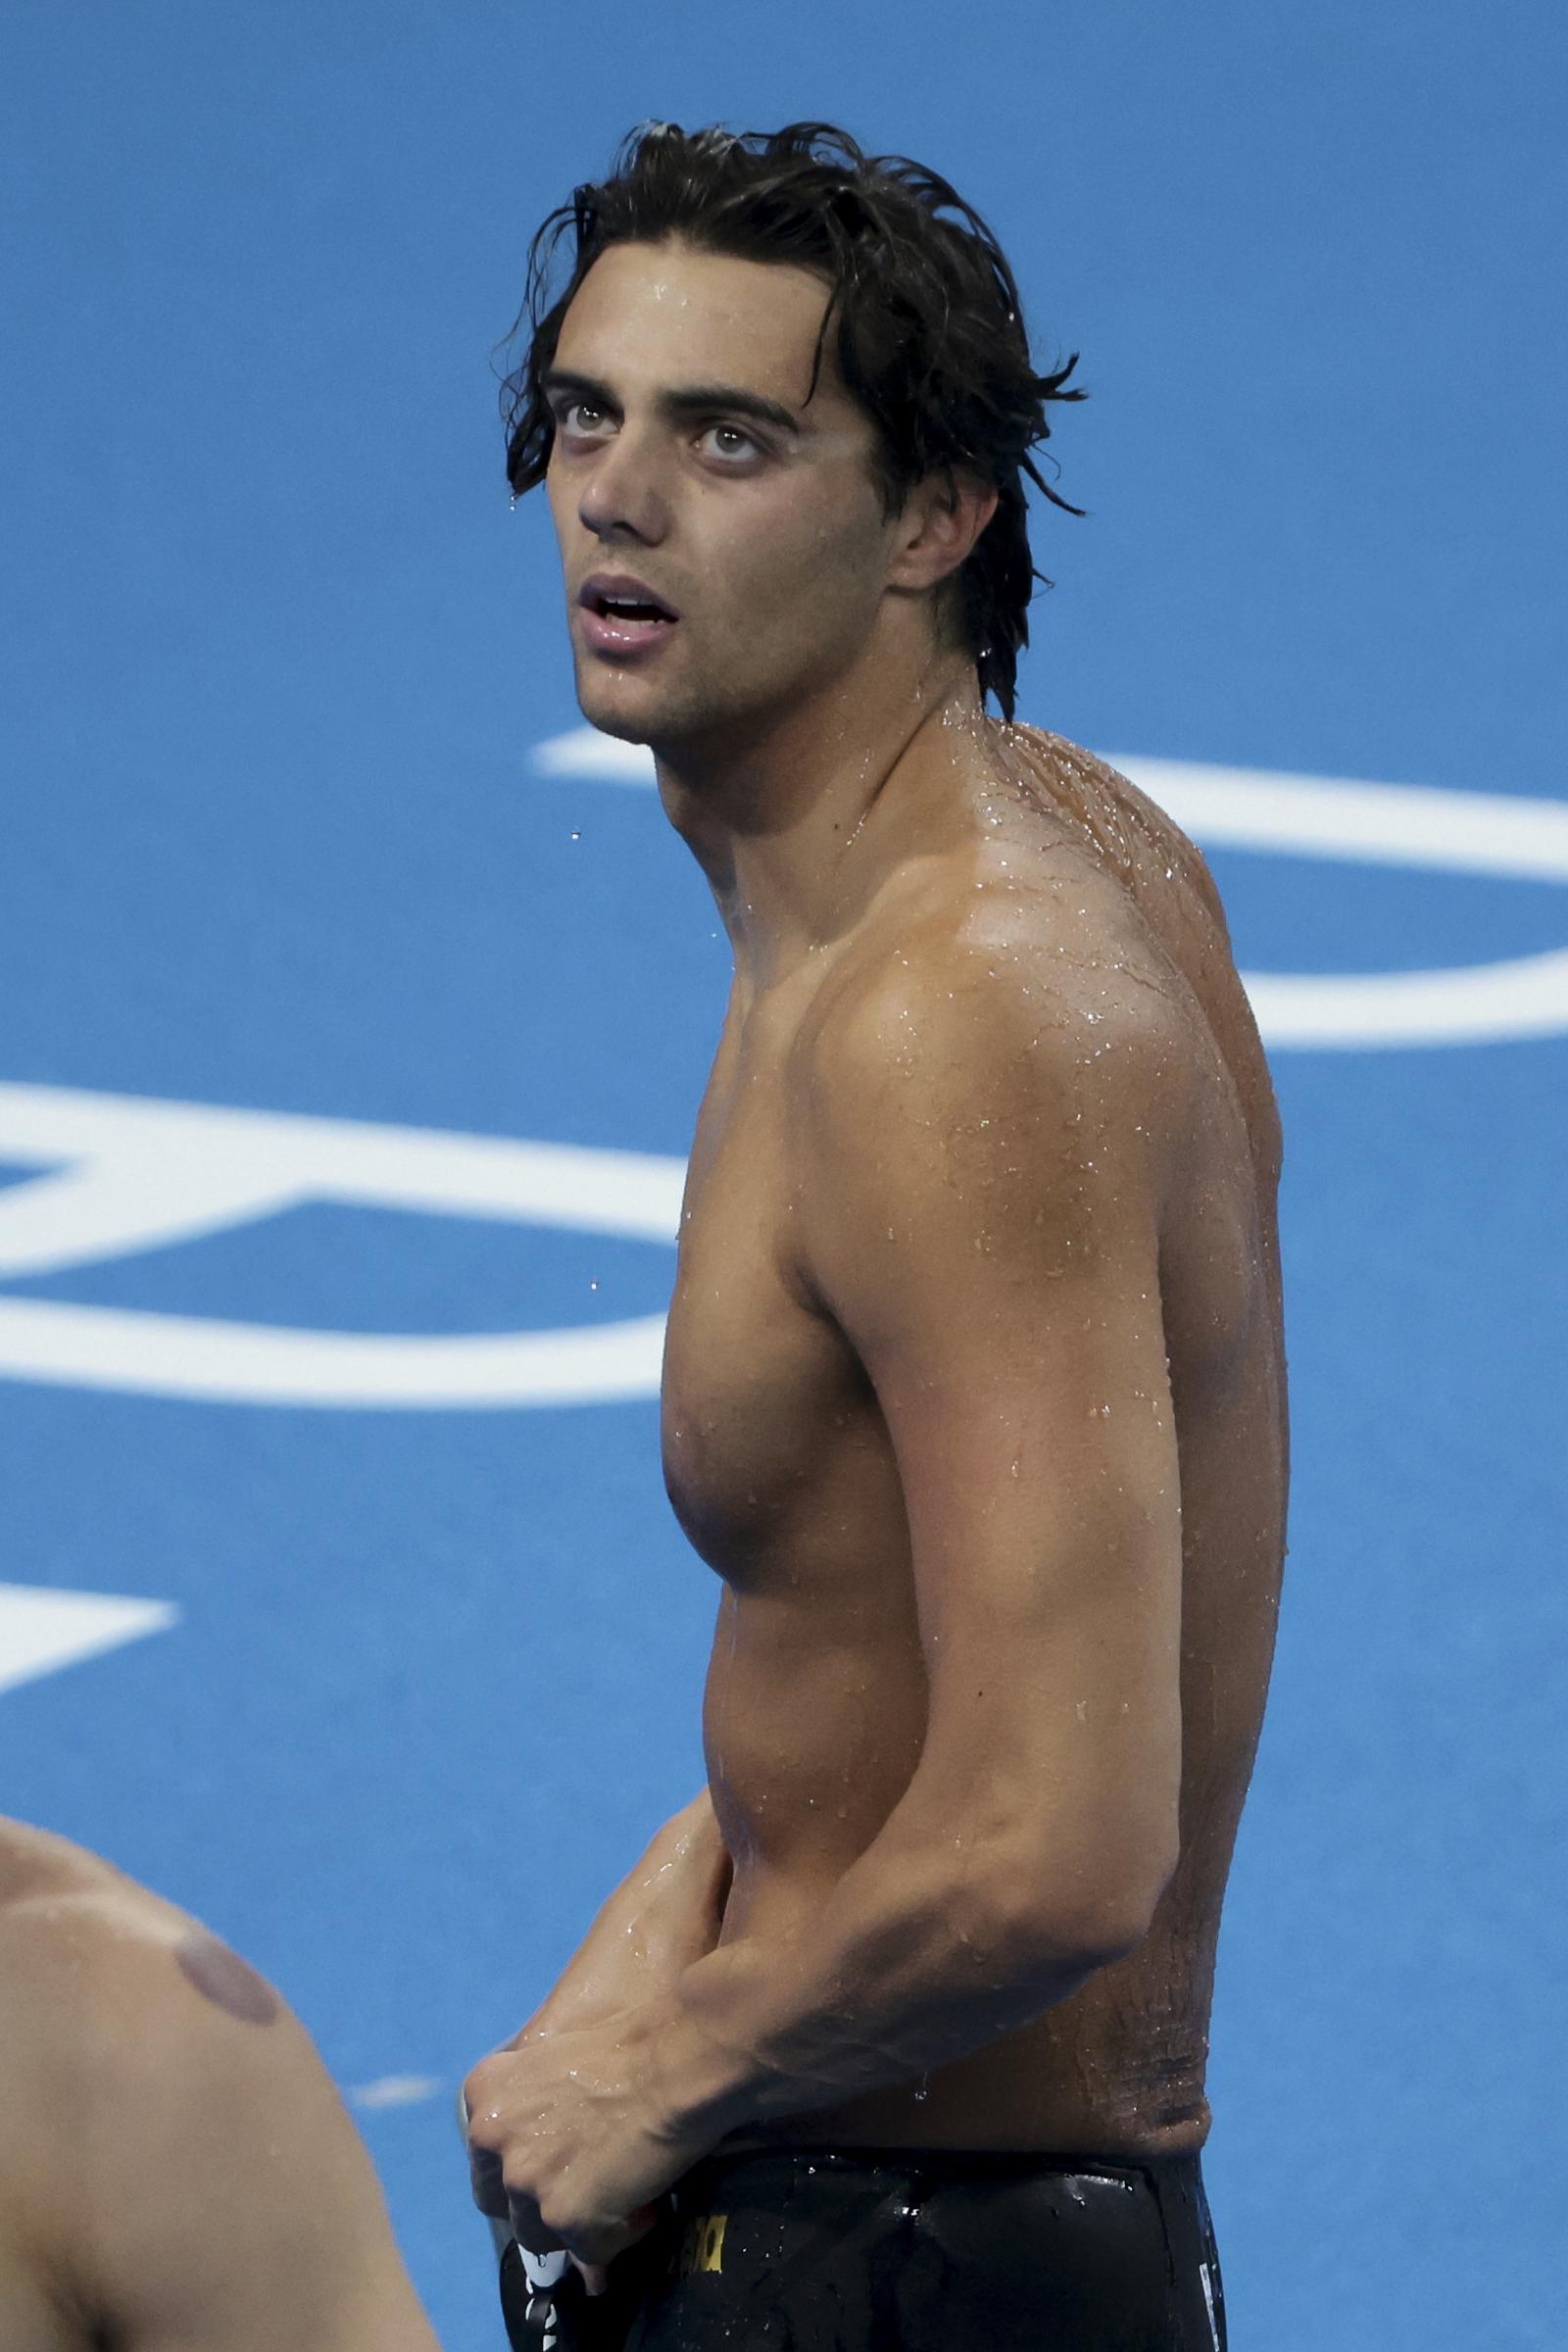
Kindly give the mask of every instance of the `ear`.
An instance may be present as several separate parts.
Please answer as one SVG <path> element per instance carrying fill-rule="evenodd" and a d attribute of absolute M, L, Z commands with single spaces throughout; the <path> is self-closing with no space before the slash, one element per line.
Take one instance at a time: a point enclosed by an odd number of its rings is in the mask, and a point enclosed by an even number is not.
<path fill-rule="evenodd" d="M 927 591 L 960 568 L 993 516 L 999 502 L 997 491 L 969 472 L 956 468 L 933 473 L 911 490 L 896 521 L 888 585 L 909 591 Z"/>

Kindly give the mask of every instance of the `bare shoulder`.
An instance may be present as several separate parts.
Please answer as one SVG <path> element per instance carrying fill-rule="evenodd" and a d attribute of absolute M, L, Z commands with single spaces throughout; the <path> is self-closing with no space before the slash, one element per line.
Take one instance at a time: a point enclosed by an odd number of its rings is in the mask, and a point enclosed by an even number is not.
<path fill-rule="evenodd" d="M 1235 1117 L 1246 1130 L 1254 1176 L 1266 1191 L 1277 1185 L 1283 1152 L 1279 1115 L 1263 1044 L 1236 962 L 1221 896 L 1202 854 L 1163 808 L 1107 762 L 1060 737 L 1028 726 L 1001 730 L 1000 755 L 1081 849 L 1082 860 L 1122 903 L 1124 921 L 1142 934 L 1189 1010 L 1189 1038 L 1207 1075 L 1211 1118 L 1228 1126 Z"/>
<path fill-rule="evenodd" d="M 80 2171 L 81 2153 L 58 2128 L 67 2112 L 90 2127 L 95 2147 L 118 2112 L 132 2106 L 152 2077 L 165 2103 L 229 2054 L 217 2023 L 270 2030 L 297 2063 L 307 2038 L 278 1994 L 249 1964 L 190 1916 L 78 1845 L 25 1824 L 0 1818 L 0 2182 L 30 2183 L 43 2197 Z"/>
<path fill-rule="evenodd" d="M 398 2255 L 371 2163 L 306 2029 L 273 1984 L 192 1915 L 70 1842 L 0 1823 L 0 2212 L 22 2217 L 25 2238 L 117 2341 L 135 2347 L 217 2340 L 235 2348 L 308 2339 L 322 2347 L 434 2345 Z"/>
<path fill-rule="evenodd" d="M 13 1908 L 25 1904 L 41 1892 L 80 1887 L 108 1876 L 107 1867 L 86 1849 L 59 1835 L 0 1814 L 0 1928 Z"/>
<path fill-rule="evenodd" d="M 1114 1119 L 1135 1111 L 1147 1127 L 1177 1127 L 1187 1118 L 1194 1075 L 1206 1048 L 1203 1025 L 1182 974 L 1122 889 L 1070 844 L 1020 856 L 1016 841 L 985 846 L 912 880 L 869 919 L 804 1025 L 795 1074 L 808 1121 L 874 1125 L 895 1118 L 952 1119 L 958 1130 L 993 1103 L 996 1148 L 1004 1148 L 1011 1112 L 1086 1111 Z"/>
<path fill-rule="evenodd" d="M 42 2055 L 59 2039 L 67 2050 L 92 2047 L 100 2061 L 109 2049 L 122 2049 L 129 2063 L 164 2030 L 187 2037 L 210 2009 L 231 2020 L 265 2026 L 297 2024 L 278 1993 L 239 1955 L 185 1911 L 69 1839 L 0 1817 L 0 1978 L 8 1991 L 0 2051 L 27 2041 Z"/>
<path fill-rule="evenodd" d="M 1000 731 L 1002 751 L 1034 777 L 1068 823 L 1083 834 L 1096 851 L 1135 890 L 1150 883 L 1177 884 L 1196 894 L 1207 918 L 1226 931 L 1226 921 L 1219 893 L 1201 852 L 1163 808 L 1099 755 L 1048 730 L 1019 723 Z"/>

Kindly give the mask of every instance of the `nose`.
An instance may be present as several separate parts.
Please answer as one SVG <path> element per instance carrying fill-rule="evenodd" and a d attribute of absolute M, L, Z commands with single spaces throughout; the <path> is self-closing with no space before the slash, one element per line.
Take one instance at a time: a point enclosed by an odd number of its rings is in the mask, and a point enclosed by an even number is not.
<path fill-rule="evenodd" d="M 658 453 L 649 439 L 624 425 L 595 456 L 583 481 L 577 509 L 582 526 L 606 543 L 659 544 L 668 528 L 668 510 L 660 484 Z"/>

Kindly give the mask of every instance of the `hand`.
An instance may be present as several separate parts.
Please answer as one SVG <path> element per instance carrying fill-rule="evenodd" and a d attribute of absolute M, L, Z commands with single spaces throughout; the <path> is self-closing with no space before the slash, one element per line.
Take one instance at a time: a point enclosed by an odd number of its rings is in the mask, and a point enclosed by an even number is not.
<path fill-rule="evenodd" d="M 513 2045 L 482 2060 L 465 2082 L 474 2200 L 483 2212 L 510 2222 L 517 2241 L 534 2254 L 565 2247 L 581 2267 L 603 2266 L 652 2229 L 658 2200 L 719 2134 L 682 2120 L 661 2086 L 671 2079 L 668 2043 L 681 2037 L 679 2022 L 662 2005 L 650 2005 L 571 2028 L 527 2028 Z"/>

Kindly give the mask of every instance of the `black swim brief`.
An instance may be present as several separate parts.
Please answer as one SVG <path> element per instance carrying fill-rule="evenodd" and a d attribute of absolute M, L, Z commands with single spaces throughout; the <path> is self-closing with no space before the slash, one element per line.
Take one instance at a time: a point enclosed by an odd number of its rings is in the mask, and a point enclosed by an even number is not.
<path fill-rule="evenodd" d="M 589 2302 L 570 2290 L 535 2332 L 522 2332 L 509 2312 L 514 2345 L 581 2352 L 1224 2352 L 1226 2333 L 1218 2258 L 1198 2155 L 1138 2161 L 944 2151 L 800 2148 L 715 2155 L 682 2180 L 658 2230 L 612 2265 L 611 2293 Z"/>

